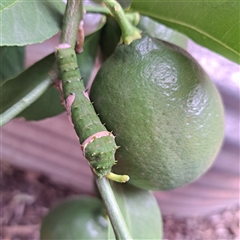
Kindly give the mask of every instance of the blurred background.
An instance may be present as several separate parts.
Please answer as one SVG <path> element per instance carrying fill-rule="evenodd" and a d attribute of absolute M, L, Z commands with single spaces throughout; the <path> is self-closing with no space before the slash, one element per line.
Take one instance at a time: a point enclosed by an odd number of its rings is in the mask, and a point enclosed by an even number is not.
<path fill-rule="evenodd" d="M 31 121 L 27 122 L 23 119 L 14 119 L 1 128 L 1 181 L 2 211 L 1 215 L 2 235 L 3 239 L 38 239 L 38 232 L 40 220 L 56 202 L 65 197 L 80 194 L 95 195 L 93 178 L 87 162 L 82 156 L 78 141 L 65 112 L 57 116 L 40 121 Z M 166 239 L 240 239 L 239 230 L 239 177 L 240 167 L 239 163 L 240 143 L 240 70 L 238 65 L 208 50 L 203 48 L 188 39 L 187 49 L 206 71 L 216 85 L 222 97 L 225 110 L 225 139 L 221 150 L 216 159 L 215 163 L 207 173 L 193 183 L 181 188 L 165 192 L 154 192 L 164 217 L 164 235 Z M 26 68 L 53 51 L 58 42 L 58 35 L 41 44 L 30 45 L 26 49 Z M 92 79 L 100 66 L 100 61 L 98 57 Z"/>

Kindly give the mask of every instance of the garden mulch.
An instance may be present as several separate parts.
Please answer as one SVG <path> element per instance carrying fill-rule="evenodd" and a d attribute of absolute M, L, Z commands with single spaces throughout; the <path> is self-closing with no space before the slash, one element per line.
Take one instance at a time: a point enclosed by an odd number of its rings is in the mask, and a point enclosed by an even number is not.
<path fill-rule="evenodd" d="M 1 162 L 1 180 L 0 193 L 1 197 L 0 225 L 1 226 L 0 239 L 7 240 L 39 240 L 39 232 L 41 220 L 48 212 L 51 207 L 54 206 L 60 199 L 80 194 L 77 190 L 53 183 L 46 177 L 35 173 L 14 168 Z M 239 230 L 239 225 L 240 211 L 239 206 L 232 206 L 219 212 L 212 213 L 203 217 L 198 216 L 185 218 L 180 218 L 176 216 L 163 216 L 164 232 L 164 239 L 175 240 L 228 240 L 232 239 L 236 240 L 240 239 Z"/>

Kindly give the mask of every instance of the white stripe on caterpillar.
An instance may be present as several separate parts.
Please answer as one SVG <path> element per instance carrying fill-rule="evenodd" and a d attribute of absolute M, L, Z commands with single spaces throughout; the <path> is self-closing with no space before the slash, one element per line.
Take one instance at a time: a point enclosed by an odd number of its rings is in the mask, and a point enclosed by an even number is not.
<path fill-rule="evenodd" d="M 67 43 L 61 43 L 63 44 L 59 44 L 56 48 L 58 49 L 62 49 L 71 48 L 71 45 Z"/>
<path fill-rule="evenodd" d="M 66 102 L 66 108 L 69 115 L 71 116 L 71 107 L 74 101 L 75 97 L 75 93 L 69 93 L 71 94 L 67 97 Z"/>
<path fill-rule="evenodd" d="M 105 137 L 106 136 L 110 136 L 114 138 L 116 137 L 110 132 L 106 131 L 101 131 L 99 132 L 98 132 L 92 135 L 85 140 L 81 145 L 81 149 L 83 152 L 84 157 L 85 155 L 85 150 L 86 146 L 97 138 Z"/>
<path fill-rule="evenodd" d="M 56 49 L 56 56 L 59 69 L 59 76 L 62 81 L 64 92 L 65 90 L 65 100 L 63 101 L 68 113 L 69 119 L 72 113 L 77 121 L 84 119 L 80 116 L 92 115 L 88 120 L 87 116 L 82 122 L 73 122 L 76 123 L 74 127 L 78 136 L 83 136 L 83 142 L 81 146 L 83 153 L 96 175 L 101 178 L 105 176 L 117 182 L 124 182 L 130 179 L 127 175 L 118 175 L 111 173 L 111 168 L 116 162 L 114 155 L 118 147 L 116 145 L 115 140 L 115 136 L 105 128 L 96 114 L 92 104 L 88 104 L 85 98 L 89 99 L 87 90 L 85 90 L 78 67 L 76 55 L 74 49 L 69 46 L 71 45 L 64 43 L 66 44 L 60 44 Z M 90 124 L 96 124 L 94 130 L 88 127 Z M 84 131 L 86 128 L 91 131 L 85 133 Z M 94 153 L 101 148 L 101 152 Z M 111 150 L 106 152 L 105 149 Z M 97 144 L 102 144 L 101 147 Z M 63 88 L 60 85 L 59 88 Z M 73 103 L 74 109 L 72 106 Z"/>
<path fill-rule="evenodd" d="M 90 101 L 88 92 L 84 91 L 83 90 L 83 95 Z"/>
<path fill-rule="evenodd" d="M 72 124 L 73 127 L 74 125 L 72 121 L 72 118 L 71 107 L 74 101 L 75 97 L 75 93 L 70 93 L 70 94 L 65 101 L 65 107 L 67 111 L 67 115 L 68 115 L 70 123 Z"/>

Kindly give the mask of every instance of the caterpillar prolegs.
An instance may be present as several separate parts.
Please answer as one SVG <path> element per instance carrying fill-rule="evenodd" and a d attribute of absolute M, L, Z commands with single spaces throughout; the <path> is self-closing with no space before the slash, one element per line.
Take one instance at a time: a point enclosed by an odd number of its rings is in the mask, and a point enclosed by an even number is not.
<path fill-rule="evenodd" d="M 101 122 L 94 109 L 92 104 L 89 99 L 87 94 L 81 77 L 78 68 L 76 55 L 74 49 L 67 44 L 61 44 L 57 47 L 56 54 L 57 63 L 59 70 L 59 76 L 62 81 L 62 87 L 66 107 L 72 117 L 72 121 L 80 142 L 83 153 L 93 170 L 100 178 L 104 176 L 118 182 L 125 182 L 129 180 L 129 176 L 125 175 L 117 175 L 111 172 L 112 166 L 116 163 L 115 158 L 115 153 L 118 148 L 115 142 L 115 137 L 112 133 L 107 131 L 105 127 Z"/>

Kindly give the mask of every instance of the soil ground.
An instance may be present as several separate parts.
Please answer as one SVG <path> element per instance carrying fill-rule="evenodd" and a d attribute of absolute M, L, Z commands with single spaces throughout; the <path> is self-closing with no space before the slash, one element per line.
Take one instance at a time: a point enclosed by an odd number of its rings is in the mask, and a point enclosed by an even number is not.
<path fill-rule="evenodd" d="M 79 194 L 76 190 L 52 183 L 51 181 L 44 176 L 35 173 L 23 171 L 1 163 L 1 181 L 0 192 L 1 196 L 0 221 L 1 230 L 0 235 L 0 239 L 9 240 L 39 240 L 39 230 L 42 217 L 48 213 L 49 209 L 61 199 Z M 232 239 L 236 240 L 240 239 L 239 230 L 239 225 L 240 211 L 238 206 L 232 206 L 220 212 L 211 214 L 210 216 L 201 217 L 179 218 L 175 216 L 163 216 L 164 223 L 164 239 L 175 240 L 196 240 L 200 239 L 207 240 L 228 240 Z"/>

